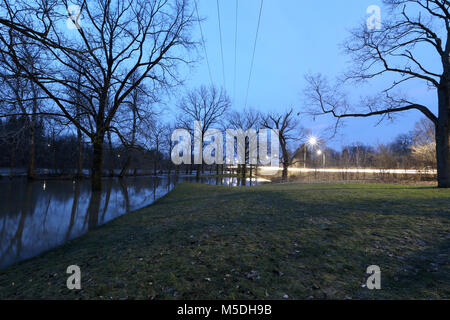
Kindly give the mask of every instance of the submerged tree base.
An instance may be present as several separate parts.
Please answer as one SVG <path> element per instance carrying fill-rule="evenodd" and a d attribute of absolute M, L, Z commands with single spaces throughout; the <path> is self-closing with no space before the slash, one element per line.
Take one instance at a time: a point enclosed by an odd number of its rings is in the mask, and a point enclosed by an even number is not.
<path fill-rule="evenodd" d="M 450 241 L 450 191 L 421 186 L 344 184 L 302 184 L 268 185 L 252 188 L 229 188 L 190 184 L 181 184 L 170 194 L 152 206 L 122 217 L 107 225 L 61 247 L 0 272 L 0 298 L 5 299 L 225 299 L 282 299 L 287 296 L 293 299 L 450 299 L 450 267 L 449 263 Z M 365 271 L 369 265 L 378 265 L 381 269 L 381 290 L 368 290 L 364 285 L 368 276 Z M 66 268 L 71 265 L 78 265 L 81 269 L 81 290 L 68 291 Z"/>

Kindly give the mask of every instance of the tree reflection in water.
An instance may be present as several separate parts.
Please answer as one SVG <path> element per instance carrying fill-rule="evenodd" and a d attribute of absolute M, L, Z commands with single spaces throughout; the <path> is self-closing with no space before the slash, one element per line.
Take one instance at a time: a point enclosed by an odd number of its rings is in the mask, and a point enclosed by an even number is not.
<path fill-rule="evenodd" d="M 149 205 L 172 190 L 177 183 L 184 182 L 196 182 L 195 177 L 188 177 L 177 176 L 163 178 L 139 177 L 116 179 L 104 179 L 103 190 L 92 194 L 90 181 L 86 180 L 80 181 L 60 180 L 46 181 L 31 181 L 19 178 L 11 180 L 5 179 L 0 179 L 0 269 L 58 246 L 122 215 Z M 248 185 L 256 183 L 234 178 L 217 178 L 201 178 L 199 182 L 207 184 L 233 186 Z"/>

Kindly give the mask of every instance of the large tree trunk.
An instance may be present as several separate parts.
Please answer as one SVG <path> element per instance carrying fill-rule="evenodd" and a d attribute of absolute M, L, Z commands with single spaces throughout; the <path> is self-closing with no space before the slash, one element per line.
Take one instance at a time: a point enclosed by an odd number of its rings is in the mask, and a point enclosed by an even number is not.
<path fill-rule="evenodd" d="M 97 191 L 101 191 L 102 183 L 102 175 L 103 153 L 103 138 L 105 137 L 97 137 L 93 142 L 93 151 L 92 174 L 92 190 Z"/>
<path fill-rule="evenodd" d="M 199 179 L 200 177 L 201 171 L 202 169 L 202 165 L 198 164 L 196 170 L 196 179 Z"/>
<path fill-rule="evenodd" d="M 285 161 L 284 163 L 283 161 L 282 181 L 287 181 L 288 177 L 288 173 L 289 163 Z"/>
<path fill-rule="evenodd" d="M 438 122 L 436 126 L 436 153 L 437 161 L 438 183 L 439 188 L 450 188 L 450 112 L 450 82 L 443 80 L 440 84 L 444 83 L 438 91 L 439 107 L 439 113 Z"/>
<path fill-rule="evenodd" d="M 130 154 L 127 158 L 126 162 L 121 171 L 119 175 L 121 179 L 122 178 L 127 174 L 127 173 L 130 167 L 131 163 L 131 158 Z"/>
<path fill-rule="evenodd" d="M 115 159 L 111 137 L 111 134 L 109 130 L 107 133 L 108 142 L 109 158 L 110 158 L 109 163 L 109 175 L 110 177 L 114 177 Z"/>
<path fill-rule="evenodd" d="M 443 125 L 439 124 L 436 128 L 436 150 L 437 160 L 438 182 L 438 186 L 441 188 L 450 188 L 450 162 L 449 164 L 450 153 L 449 142 L 450 138 L 449 121 Z"/>

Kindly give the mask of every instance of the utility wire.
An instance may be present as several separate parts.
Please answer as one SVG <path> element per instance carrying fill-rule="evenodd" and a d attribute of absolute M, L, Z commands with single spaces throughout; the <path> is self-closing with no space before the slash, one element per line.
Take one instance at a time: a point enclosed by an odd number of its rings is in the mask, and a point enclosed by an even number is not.
<path fill-rule="evenodd" d="M 252 58 L 249 76 L 247 89 L 245 103 L 245 107 L 247 107 L 248 97 L 250 86 L 253 69 L 254 62 L 256 49 L 258 36 L 259 32 L 260 25 L 262 13 L 263 8 L 264 0 L 261 0 L 260 10 L 259 11 L 259 15 L 255 39 L 254 45 Z"/>
<path fill-rule="evenodd" d="M 235 101 L 236 97 L 236 87 L 237 67 L 237 47 L 238 27 L 238 10 L 239 6 L 238 1 L 240 0 L 236 0 L 235 13 L 235 50 L 234 55 L 235 53 L 234 62 L 234 75 L 233 94 L 233 98 Z"/>
<path fill-rule="evenodd" d="M 222 67 L 223 77 L 223 81 L 224 89 L 226 86 L 225 70 L 224 57 L 223 50 L 222 31 L 221 24 L 219 0 L 216 0 L 217 5 L 217 9 L 219 28 L 219 34 L 221 50 Z"/>
<path fill-rule="evenodd" d="M 194 3 L 195 3 L 195 7 L 196 13 L 201 35 L 202 44 L 204 51 L 205 56 L 208 68 L 209 76 L 211 84 L 212 87 L 213 85 L 213 80 L 210 65 L 208 56 L 207 52 L 204 38 L 203 31 L 197 5 L 197 0 L 195 0 Z"/>

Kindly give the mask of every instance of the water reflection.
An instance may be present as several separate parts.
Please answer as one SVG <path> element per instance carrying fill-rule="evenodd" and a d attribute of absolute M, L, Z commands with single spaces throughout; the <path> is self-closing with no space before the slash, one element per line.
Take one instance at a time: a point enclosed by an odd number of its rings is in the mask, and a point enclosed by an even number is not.
<path fill-rule="evenodd" d="M 41 181 L 29 182 L 25 179 L 0 179 L 0 269 L 58 246 L 122 215 L 149 205 L 172 190 L 177 183 L 184 182 L 199 182 L 207 184 L 234 186 L 248 186 L 260 184 L 261 181 L 254 179 L 220 178 L 202 178 L 198 181 L 192 177 L 184 177 L 180 176 L 155 178 L 147 177 L 141 177 L 122 179 L 105 179 L 102 192 L 92 193 L 90 189 L 90 181 Z"/>

